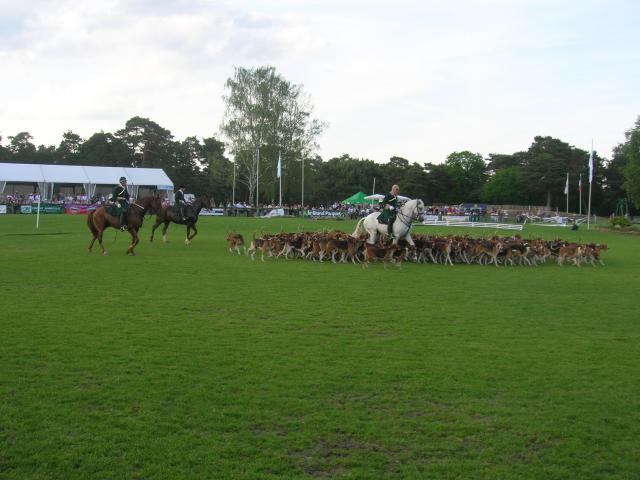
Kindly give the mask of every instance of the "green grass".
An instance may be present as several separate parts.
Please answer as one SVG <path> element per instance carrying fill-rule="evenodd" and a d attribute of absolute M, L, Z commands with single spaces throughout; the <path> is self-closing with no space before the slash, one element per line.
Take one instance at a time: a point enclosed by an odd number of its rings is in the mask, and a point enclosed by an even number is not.
<path fill-rule="evenodd" d="M 225 237 L 233 229 L 250 238 L 252 232 L 332 228 L 352 231 L 356 222 L 201 218 L 200 233 L 191 246 L 183 245 L 184 229 L 171 226 L 168 244 L 147 242 L 150 226 L 146 223 L 137 257 L 124 256 L 128 235 L 108 230 L 106 241 L 109 257 L 85 253 L 89 238 L 84 216 L 44 216 L 37 232 L 32 216 L 0 216 L 0 479 L 261 478 L 454 478 L 497 479 L 638 478 L 640 474 L 640 333 L 638 299 L 640 276 L 637 236 L 551 229 L 525 230 L 524 236 L 542 235 L 609 243 L 611 250 L 603 254 L 606 267 L 561 268 L 551 263 L 536 268 L 405 264 L 403 270 L 384 270 L 378 262 L 365 271 L 360 266 L 298 261 L 255 261 L 228 253 Z"/>

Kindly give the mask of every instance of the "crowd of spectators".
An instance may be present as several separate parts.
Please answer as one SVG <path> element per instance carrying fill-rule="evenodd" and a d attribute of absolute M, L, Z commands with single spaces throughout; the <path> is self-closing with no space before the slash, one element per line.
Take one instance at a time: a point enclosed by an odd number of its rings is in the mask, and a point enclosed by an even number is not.
<path fill-rule="evenodd" d="M 99 196 L 97 195 L 90 199 L 85 195 L 66 196 L 60 195 L 54 195 L 50 200 L 46 200 L 46 203 L 51 204 L 77 204 L 84 205 L 98 203 L 104 203 L 106 199 L 105 195 Z M 39 194 L 35 193 L 23 194 L 16 194 L 0 195 L 0 204 L 11 205 L 29 205 L 37 203 L 41 199 Z"/>
<path fill-rule="evenodd" d="M 305 214 L 320 217 L 341 217 L 355 220 L 366 216 L 373 212 L 378 210 L 378 203 L 366 204 L 344 205 L 337 201 L 330 204 L 304 205 Z M 435 205 L 426 207 L 424 215 L 429 216 L 437 215 L 440 219 L 450 216 L 469 216 L 474 213 L 473 208 L 462 205 Z M 107 201 L 105 195 L 97 195 L 90 199 L 86 195 L 81 194 L 77 195 L 57 195 L 45 203 L 52 204 L 71 204 L 82 205 L 103 204 Z M 224 215 L 235 216 L 256 216 L 256 207 L 243 201 L 222 203 L 221 201 L 217 207 L 224 210 Z M 37 203 L 39 199 L 39 194 L 35 193 L 0 195 L 0 204 L 11 206 L 29 205 Z M 260 214 L 265 214 L 274 209 L 282 208 L 285 215 L 301 216 L 303 209 L 302 204 L 286 204 L 279 206 L 273 203 L 260 203 L 259 208 Z M 486 212 L 486 218 L 496 222 L 508 222 L 510 217 L 508 210 L 492 209 Z M 515 221 L 521 223 L 531 216 L 532 212 L 521 211 L 515 215 Z M 541 218 L 554 215 L 543 210 L 537 211 L 534 215 Z"/>
<path fill-rule="evenodd" d="M 358 219 L 367 215 L 377 209 L 377 205 L 344 205 L 339 202 L 334 203 L 325 205 L 326 204 L 312 205 L 306 204 L 304 207 L 304 212 L 314 216 L 338 216 L 353 219 Z M 235 203 L 229 202 L 225 204 L 221 202 L 218 207 L 224 209 L 226 215 L 254 215 L 256 210 L 255 206 L 242 202 Z M 302 214 L 303 206 L 300 204 L 289 204 L 277 205 L 273 203 L 260 203 L 259 207 L 260 213 L 266 213 L 274 209 L 282 208 L 287 215 L 299 216 Z"/>

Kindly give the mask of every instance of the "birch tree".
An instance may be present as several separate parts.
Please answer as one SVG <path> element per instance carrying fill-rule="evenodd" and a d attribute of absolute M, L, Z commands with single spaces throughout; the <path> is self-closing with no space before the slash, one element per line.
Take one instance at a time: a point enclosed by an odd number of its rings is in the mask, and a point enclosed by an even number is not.
<path fill-rule="evenodd" d="M 237 179 L 247 186 L 250 204 L 255 203 L 255 194 L 259 174 L 261 181 L 265 177 L 265 190 L 274 182 L 275 176 L 274 170 L 279 152 L 282 152 L 282 169 L 284 173 L 295 161 L 312 154 L 317 147 L 317 139 L 325 127 L 324 123 L 312 118 L 313 109 L 309 97 L 303 90 L 302 85 L 293 85 L 277 73 L 274 67 L 264 66 L 255 68 L 237 67 L 232 78 L 228 79 L 225 84 L 225 114 L 220 128 L 228 143 L 238 166 Z"/>

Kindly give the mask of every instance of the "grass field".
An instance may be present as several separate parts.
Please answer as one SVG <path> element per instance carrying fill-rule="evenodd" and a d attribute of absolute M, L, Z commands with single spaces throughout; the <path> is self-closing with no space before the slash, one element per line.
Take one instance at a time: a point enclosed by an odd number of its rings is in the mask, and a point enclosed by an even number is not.
<path fill-rule="evenodd" d="M 171 226 L 168 244 L 146 242 L 151 226 L 147 223 L 135 258 L 124 255 L 128 234 L 106 233 L 107 257 L 85 253 L 89 238 L 84 216 L 44 216 L 37 232 L 32 216 L 0 216 L 0 479 L 311 478 L 640 479 L 640 237 L 581 230 L 529 229 L 522 234 L 609 243 L 605 267 L 561 268 L 551 263 L 537 267 L 450 266 L 405 264 L 402 271 L 374 264 L 366 271 L 359 266 L 297 261 L 255 261 L 228 253 L 225 241 L 227 231 L 251 232 L 332 228 L 352 231 L 356 222 L 201 218 L 200 233 L 191 246 L 183 245 L 184 230 Z"/>

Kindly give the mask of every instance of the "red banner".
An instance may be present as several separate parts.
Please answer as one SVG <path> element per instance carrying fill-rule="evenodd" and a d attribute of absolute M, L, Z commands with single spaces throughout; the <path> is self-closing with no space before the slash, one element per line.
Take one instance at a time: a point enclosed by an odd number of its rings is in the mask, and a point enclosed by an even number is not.
<path fill-rule="evenodd" d="M 90 211 L 94 210 L 101 206 L 100 204 L 87 205 L 85 204 L 65 204 L 65 214 L 86 214 Z"/>

